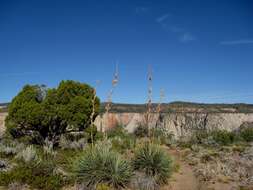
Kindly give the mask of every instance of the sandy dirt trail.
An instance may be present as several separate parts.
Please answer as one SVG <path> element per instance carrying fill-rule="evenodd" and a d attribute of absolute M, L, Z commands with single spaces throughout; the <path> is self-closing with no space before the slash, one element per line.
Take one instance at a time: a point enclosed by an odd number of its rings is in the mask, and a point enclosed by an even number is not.
<path fill-rule="evenodd" d="M 193 168 L 182 159 L 180 151 L 172 149 L 165 147 L 165 148 L 168 152 L 173 158 L 175 162 L 176 165 L 177 163 L 180 167 L 179 171 L 174 173 L 173 174 L 169 182 L 169 185 L 165 186 L 160 190 L 235 190 L 239 189 L 236 184 L 232 183 L 226 184 L 221 182 L 209 183 L 209 184 L 202 182 L 202 183 L 198 180 L 194 174 Z"/>
<path fill-rule="evenodd" d="M 200 184 L 197 178 L 196 178 L 192 169 L 191 166 L 186 163 L 182 161 L 180 154 L 181 153 L 176 150 L 174 150 L 167 148 L 166 149 L 171 156 L 172 156 L 176 165 L 177 163 L 180 167 L 178 172 L 173 173 L 168 185 L 162 188 L 162 190 L 200 190 Z"/>

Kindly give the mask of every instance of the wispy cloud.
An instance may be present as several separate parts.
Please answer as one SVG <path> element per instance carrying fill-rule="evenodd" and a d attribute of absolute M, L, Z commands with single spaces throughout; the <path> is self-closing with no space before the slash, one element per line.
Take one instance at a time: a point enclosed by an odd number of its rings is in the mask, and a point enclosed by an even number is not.
<path fill-rule="evenodd" d="M 183 33 L 181 37 L 180 36 L 180 41 L 184 43 L 189 42 L 195 40 L 195 38 L 192 34 L 188 33 Z"/>
<path fill-rule="evenodd" d="M 233 45 L 248 44 L 253 44 L 253 39 L 243 39 L 241 40 L 227 41 L 223 41 L 219 43 L 222 45 Z"/>
<path fill-rule="evenodd" d="M 169 16 L 169 14 L 164 14 L 166 15 L 163 15 L 157 18 L 156 21 L 156 22 L 161 23 L 165 21 Z"/>
<path fill-rule="evenodd" d="M 136 7 L 135 10 L 136 15 L 137 14 L 141 14 L 149 12 L 150 8 L 149 7 L 141 6 L 140 7 Z"/>
<path fill-rule="evenodd" d="M 196 36 L 195 38 L 190 32 L 186 30 L 181 27 L 176 26 L 171 24 L 168 18 L 169 18 L 170 14 L 165 14 L 161 16 L 156 18 L 156 22 L 160 25 L 166 30 L 170 32 L 174 33 L 178 36 L 178 40 L 183 43 L 191 42 L 192 41 L 196 40 Z"/>
<path fill-rule="evenodd" d="M 33 75 L 37 75 L 40 73 L 36 72 L 21 72 L 19 73 L 0 73 L 0 77 L 15 77 L 24 76 Z"/>

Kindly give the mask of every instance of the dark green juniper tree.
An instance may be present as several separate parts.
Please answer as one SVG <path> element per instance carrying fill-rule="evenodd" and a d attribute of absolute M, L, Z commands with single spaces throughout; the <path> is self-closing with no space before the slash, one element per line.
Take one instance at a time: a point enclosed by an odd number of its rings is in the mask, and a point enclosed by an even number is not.
<path fill-rule="evenodd" d="M 34 143 L 42 143 L 47 138 L 56 144 L 58 142 L 60 135 L 65 133 L 82 131 L 86 128 L 90 126 L 91 122 L 90 116 L 92 113 L 93 105 L 92 107 L 93 93 L 94 89 L 86 84 L 68 80 L 69 81 L 63 81 L 59 84 L 58 88 L 48 89 L 43 86 L 33 85 L 26 85 L 16 97 L 12 101 L 9 107 L 9 113 L 6 122 L 9 133 L 15 138 L 26 137 Z M 100 100 L 96 97 L 95 104 L 95 113 L 93 118 L 93 121 L 99 112 Z"/>

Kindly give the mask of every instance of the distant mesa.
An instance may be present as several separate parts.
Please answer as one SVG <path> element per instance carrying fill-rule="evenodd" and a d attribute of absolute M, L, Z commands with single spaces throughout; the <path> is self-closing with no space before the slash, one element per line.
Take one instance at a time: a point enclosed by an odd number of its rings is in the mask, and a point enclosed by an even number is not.
<path fill-rule="evenodd" d="M 176 101 L 178 102 L 164 103 L 161 106 L 161 112 L 164 113 L 253 113 L 253 104 L 245 104 L 241 103 L 235 104 L 208 104 L 202 103 L 184 102 Z M 115 113 L 142 113 L 146 112 L 147 108 L 147 104 L 138 104 L 116 103 L 112 103 L 112 108 L 110 112 Z M 0 112 L 7 112 L 9 103 L 0 103 Z M 106 102 L 102 103 L 101 104 L 101 113 L 105 113 L 105 108 Z M 155 111 L 158 104 L 152 104 L 153 108 L 154 112 Z"/>

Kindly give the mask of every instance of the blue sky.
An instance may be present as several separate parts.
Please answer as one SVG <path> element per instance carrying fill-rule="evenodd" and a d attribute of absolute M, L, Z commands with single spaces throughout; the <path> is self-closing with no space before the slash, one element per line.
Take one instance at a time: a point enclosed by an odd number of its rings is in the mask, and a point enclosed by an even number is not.
<path fill-rule="evenodd" d="M 88 83 L 94 85 L 97 79 L 101 81 L 98 91 L 99 98 L 105 100 L 111 85 L 111 81 L 116 62 L 118 62 L 120 75 L 120 82 L 113 97 L 113 101 L 127 103 L 144 103 L 147 99 L 147 71 L 148 65 L 152 64 L 154 79 L 153 85 L 154 91 L 154 101 L 158 101 L 161 87 L 165 90 L 166 97 L 165 102 L 177 101 L 175 100 L 214 103 L 232 103 L 236 102 L 253 103 L 253 0 L 163 0 L 138 1 L 130 0 L 85 0 L 81 1 L 29 0 L 0 0 L 0 102 L 6 102 L 11 100 L 25 84 L 45 84 L 49 87 L 55 87 L 62 79 L 70 79 Z"/>

